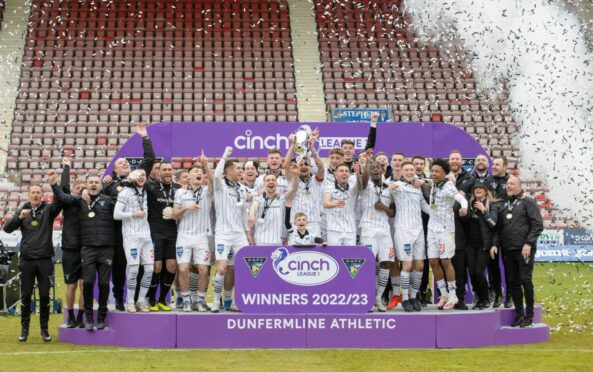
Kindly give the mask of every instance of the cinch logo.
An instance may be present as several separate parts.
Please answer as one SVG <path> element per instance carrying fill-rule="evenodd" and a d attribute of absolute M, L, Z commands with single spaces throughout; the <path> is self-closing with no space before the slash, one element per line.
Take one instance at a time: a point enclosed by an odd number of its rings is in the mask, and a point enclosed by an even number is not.
<path fill-rule="evenodd" d="M 274 270 L 281 279 L 289 283 L 302 286 L 313 286 L 327 283 L 336 277 L 339 271 L 339 267 L 337 261 L 332 257 L 326 254 L 317 252 L 309 251 L 291 253 L 284 247 L 280 247 L 271 254 Z"/>
<path fill-rule="evenodd" d="M 288 149 L 289 143 L 288 137 L 281 135 L 278 132 L 274 135 L 269 135 L 264 137 L 255 135 L 254 136 L 252 131 L 248 129 L 245 131 L 245 135 L 236 136 L 233 142 L 235 148 L 240 149 L 259 150 L 282 149 Z"/>

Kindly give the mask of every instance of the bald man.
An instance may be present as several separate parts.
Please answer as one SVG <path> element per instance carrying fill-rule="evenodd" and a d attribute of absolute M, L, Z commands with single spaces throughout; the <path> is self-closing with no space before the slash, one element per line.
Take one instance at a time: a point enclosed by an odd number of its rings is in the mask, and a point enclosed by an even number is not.
<path fill-rule="evenodd" d="M 492 258 L 498 253 L 499 247 L 504 252 L 505 262 L 508 272 L 509 281 L 508 286 L 514 301 L 516 315 L 511 327 L 526 327 L 533 324 L 534 306 L 534 289 L 532 281 L 532 275 L 536 250 L 536 243 L 543 230 L 543 220 L 538 205 L 534 199 L 524 197 L 520 179 L 511 175 L 507 182 L 506 190 L 508 195 L 508 199 L 500 210 L 499 217 L 493 240 L 493 246 L 490 251 Z M 522 302 L 525 298 L 525 308 Z"/>

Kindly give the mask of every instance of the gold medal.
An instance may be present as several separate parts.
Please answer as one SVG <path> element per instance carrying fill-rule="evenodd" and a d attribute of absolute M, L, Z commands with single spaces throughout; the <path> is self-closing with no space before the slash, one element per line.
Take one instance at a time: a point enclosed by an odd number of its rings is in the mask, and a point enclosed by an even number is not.
<path fill-rule="evenodd" d="M 305 194 L 307 195 L 311 194 L 311 191 L 309 190 L 305 190 Z"/>
<path fill-rule="evenodd" d="M 239 209 L 240 208 L 243 206 L 243 202 L 241 201 L 240 201 L 236 203 L 236 205 Z"/>
<path fill-rule="evenodd" d="M 513 217 L 511 213 L 508 213 L 506 216 L 506 218 L 510 220 L 511 218 L 512 220 L 512 216 Z"/>
<path fill-rule="evenodd" d="M 265 222 L 264 218 L 259 218 L 258 221 L 259 224 L 263 224 Z"/>
<path fill-rule="evenodd" d="M 437 209 L 437 205 L 433 203 L 434 204 L 432 204 L 429 206 L 433 209 Z"/>
<path fill-rule="evenodd" d="M 90 211 L 88 214 L 88 217 L 92 219 L 93 218 L 94 218 L 96 214 L 95 213 L 94 211 Z"/>
<path fill-rule="evenodd" d="M 36 220 L 32 220 L 34 221 L 31 221 L 31 226 L 33 227 L 37 227 L 39 224 L 40 223 Z"/>

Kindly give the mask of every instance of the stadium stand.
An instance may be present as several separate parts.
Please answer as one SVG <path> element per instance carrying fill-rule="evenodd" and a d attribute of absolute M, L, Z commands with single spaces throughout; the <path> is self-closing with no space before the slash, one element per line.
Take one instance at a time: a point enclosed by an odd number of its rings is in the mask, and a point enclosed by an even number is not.
<path fill-rule="evenodd" d="M 132 131 L 135 121 L 294 121 L 298 120 L 291 34 L 289 0 L 185 1 L 153 0 L 97 2 L 33 0 L 8 153 L 7 170 L 19 176 L 15 181 L 19 186 L 0 191 L 0 214 L 13 209 L 27 197 L 23 193 L 27 184 L 40 180 L 45 168 L 59 166 L 63 152 L 76 154 L 73 175 L 103 169 Z M 520 153 L 511 140 L 518 127 L 503 96 L 491 101 L 477 91 L 472 74 L 462 61 L 448 60 L 437 47 L 419 43 L 402 12 L 399 0 L 367 0 L 361 1 L 313 0 L 314 9 L 319 43 L 327 116 L 336 107 L 385 107 L 392 111 L 392 121 L 442 121 L 454 124 L 470 133 L 493 155 L 506 155 L 517 173 Z M 543 185 L 535 181 L 525 183 L 526 189 L 538 198 L 548 227 L 572 227 L 576 222 L 558 213 L 546 197 Z M 192 159 L 175 158 L 172 165 L 185 168 Z M 305 33 L 301 24 L 298 35 Z"/>

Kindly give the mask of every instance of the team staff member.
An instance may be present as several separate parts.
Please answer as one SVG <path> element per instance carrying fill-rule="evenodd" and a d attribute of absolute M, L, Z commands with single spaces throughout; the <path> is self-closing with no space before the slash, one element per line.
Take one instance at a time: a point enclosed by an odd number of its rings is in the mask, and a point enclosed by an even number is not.
<path fill-rule="evenodd" d="M 64 280 L 66 285 L 66 304 L 68 311 L 67 328 L 84 327 L 83 319 L 84 311 L 84 305 L 82 293 L 83 283 L 82 281 L 83 273 L 81 261 L 81 244 L 80 227 L 77 208 L 70 206 L 63 206 L 62 253 L 62 263 L 64 276 Z M 79 196 L 86 183 L 82 180 L 76 180 L 72 189 L 70 186 L 70 172 L 71 160 L 67 156 L 62 159 L 63 169 L 61 176 L 61 188 L 64 193 Z M 79 310 L 75 318 L 73 307 L 77 288 L 80 282 L 79 305 Z"/>
<path fill-rule="evenodd" d="M 181 187 L 173 182 L 173 168 L 169 162 L 163 161 L 159 164 L 159 181 L 147 180 L 146 188 L 148 199 L 148 219 L 151 235 L 155 250 L 155 258 L 154 271 L 148 296 L 151 311 L 172 311 L 166 302 L 167 295 L 174 280 L 177 269 L 176 254 L 177 226 L 176 221 L 172 218 L 173 206 L 176 191 Z M 156 302 L 156 292 L 160 282 L 159 298 Z"/>
<path fill-rule="evenodd" d="M 127 262 L 123 244 L 122 225 L 122 221 L 115 221 L 116 226 L 115 239 L 115 247 L 112 268 L 113 295 L 115 300 L 115 308 L 120 311 L 125 311 L 124 300 L 123 301 L 124 286 L 126 283 L 126 272 Z M 126 183 L 126 177 L 131 173 L 131 167 L 128 161 L 124 158 L 118 158 L 114 164 L 114 170 L 111 176 L 104 177 L 103 182 L 103 187 L 104 193 L 117 200 L 118 193 L 122 191 Z M 144 152 L 143 159 L 138 168 L 143 170 L 147 173 L 152 170 L 155 157 L 152 145 L 149 139 L 145 123 L 141 123 L 136 126 L 136 132 L 142 139 L 142 144 Z"/>
<path fill-rule="evenodd" d="M 493 179 L 492 188 L 495 196 L 499 201 L 505 203 L 508 199 L 506 188 L 506 184 L 510 176 L 507 172 L 508 168 L 508 161 L 506 157 L 503 156 L 493 157 L 492 170 Z M 489 266 L 489 273 L 491 276 L 491 283 L 497 281 L 501 284 L 500 271 L 498 277 L 492 276 L 491 271 L 490 266 L 496 265 L 498 268 L 499 258 L 501 254 L 504 271 L 504 277 L 507 288 L 505 296 L 504 305 L 505 308 L 509 308 L 513 307 L 513 302 L 512 297 L 508 288 L 509 279 L 508 278 L 508 269 L 507 271 L 503 251 L 499 251 L 494 257 Z M 492 268 L 492 274 L 497 272 Z"/>
<path fill-rule="evenodd" d="M 503 206 L 499 214 L 499 220 L 495 231 L 493 245 L 490 251 L 491 257 L 495 255 L 500 247 L 505 253 L 505 260 L 509 278 L 509 287 L 515 307 L 516 314 L 512 327 L 527 327 L 533 323 L 534 307 L 534 290 L 532 278 L 537 241 L 543 230 L 543 220 L 538 206 L 535 200 L 531 198 L 523 198 L 520 179 L 512 176 L 508 179 L 506 188 L 509 199 Z M 525 309 L 522 303 L 525 298 Z"/>
<path fill-rule="evenodd" d="M 37 280 L 40 299 L 39 305 L 41 336 L 44 342 L 50 342 L 52 338 L 48 331 L 48 327 L 50 308 L 50 298 L 49 294 L 53 272 L 53 262 L 54 250 L 52 237 L 54 220 L 61 211 L 61 206 L 57 203 L 48 203 L 43 200 L 42 188 L 38 185 L 31 185 L 29 189 L 29 201 L 18 210 L 10 221 L 5 224 L 4 229 L 8 234 L 20 228 L 22 236 L 20 244 L 19 266 L 21 286 L 21 334 L 19 338 L 19 342 L 26 342 L 29 334 L 31 303 L 31 297 L 33 293 L 35 280 Z"/>
<path fill-rule="evenodd" d="M 478 300 L 472 309 L 477 310 L 485 309 L 489 307 L 491 301 L 488 294 L 488 284 L 485 274 L 485 270 L 491 260 L 490 259 L 489 250 L 492 245 L 492 239 L 494 230 L 498 216 L 498 204 L 485 184 L 477 182 L 473 188 L 470 200 L 468 214 L 468 222 L 466 226 L 466 250 L 468 267 L 474 288 L 477 294 Z"/>
<path fill-rule="evenodd" d="M 75 209 L 80 222 L 81 244 L 82 242 L 81 255 L 83 278 L 84 308 L 86 319 L 86 329 L 92 332 L 94 323 L 93 306 L 94 297 L 93 292 L 97 275 L 99 280 L 98 316 L 97 329 L 101 330 L 105 328 L 112 261 L 114 252 L 114 244 L 115 224 L 113 218 L 113 212 L 115 200 L 101 192 L 102 188 L 99 176 L 88 176 L 86 186 L 86 194 L 84 198 L 65 194 L 57 184 L 57 175 L 50 173 L 50 184 L 55 195 L 60 202 L 71 209 Z M 88 197 L 88 201 L 83 200 Z"/>
<path fill-rule="evenodd" d="M 459 300 L 455 307 L 458 310 L 467 310 L 468 308 L 465 302 L 465 292 L 466 282 L 468 274 L 468 270 L 465 251 L 466 245 L 465 237 L 466 219 L 461 217 L 457 212 L 460 207 L 459 203 L 454 205 L 455 211 L 455 254 L 451 261 L 455 270 L 456 286 L 456 295 Z M 474 177 L 463 167 L 463 160 L 462 155 L 459 150 L 452 150 L 449 156 L 449 163 L 451 171 L 448 175 L 449 179 L 467 200 L 470 194 L 475 181 Z"/>

